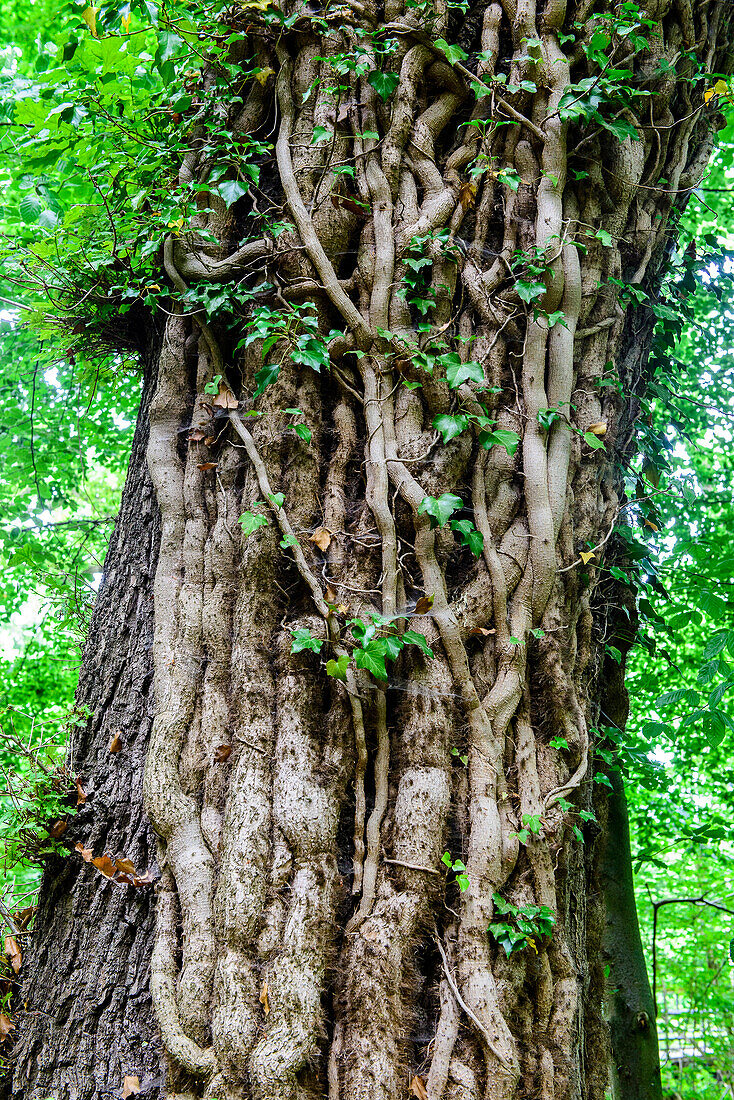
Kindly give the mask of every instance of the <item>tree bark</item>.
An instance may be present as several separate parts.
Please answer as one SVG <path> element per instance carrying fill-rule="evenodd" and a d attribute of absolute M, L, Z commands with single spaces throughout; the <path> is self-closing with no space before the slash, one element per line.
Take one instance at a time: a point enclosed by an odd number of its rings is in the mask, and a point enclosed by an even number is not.
<path fill-rule="evenodd" d="M 648 4 L 645 22 L 616 5 L 508 3 L 453 9 L 352 4 L 333 19 L 294 9 L 278 32 L 257 12 L 232 17 L 245 84 L 228 103 L 215 62 L 203 76 L 202 97 L 212 108 L 196 125 L 177 186 L 205 185 L 215 167 L 260 172 L 259 190 L 229 209 L 213 189 L 195 227 L 167 240 L 162 264 L 173 294 L 153 396 L 139 427 L 161 518 L 153 597 L 154 718 L 150 725 L 150 605 L 139 599 L 155 557 L 156 513 L 136 458 L 94 635 L 108 607 L 118 615 L 105 653 L 91 640 L 83 674 L 96 715 L 82 753 L 94 788 L 86 844 L 152 863 L 139 801 L 144 743 L 148 741 L 142 797 L 159 843 L 155 942 L 145 888 L 109 886 L 74 862 L 47 881 L 27 999 L 37 1014 L 51 957 L 68 977 L 70 1039 L 32 1013 L 23 1024 L 13 1097 L 115 1095 L 129 1064 L 156 1094 L 159 1050 L 167 1057 L 166 1094 L 188 1100 L 392 1100 L 409 1092 L 435 1100 L 601 1100 L 609 1083 L 609 1032 L 603 1017 L 602 926 L 591 885 L 597 881 L 590 815 L 605 645 L 611 640 L 604 551 L 624 501 L 620 464 L 630 453 L 655 316 L 649 305 L 627 309 L 641 293 L 655 300 L 678 214 L 704 169 L 714 126 L 688 53 L 713 72 L 727 67 L 725 3 Z M 186 311 L 188 284 L 249 287 L 249 302 L 224 318 Z M 582 125 L 562 116 L 624 64 L 649 100 L 612 90 Z M 91 961 L 111 956 L 104 983 L 124 1040 L 89 1006 Z M 225 126 L 239 144 L 238 159 L 217 150 L 212 134 Z M 59 924 L 49 910 L 55 896 L 84 903 Z M 84 1068 L 92 1043 L 99 1059 L 82 1087 L 64 1075 Z M 110 758 L 104 742 L 119 725 L 127 750 Z M 274 127 L 275 149 L 247 149 Z M 151 1043 L 149 989 L 161 1044 Z M 630 34 L 648 36 L 648 48 L 629 51 Z M 606 63 L 593 52 L 609 29 Z M 381 59 L 379 29 L 395 41 Z"/>
<path fill-rule="evenodd" d="M 164 1069 L 149 989 L 150 952 L 155 918 L 152 888 L 129 889 L 111 884 L 75 852 L 68 859 L 56 859 L 45 869 L 32 938 L 25 949 L 16 1043 L 9 1075 L 0 1082 L 0 1095 L 9 1100 L 16 1097 L 86 1100 L 120 1096 L 125 1075 L 138 1076 L 145 1096 L 161 1096 Z M 85 647 L 76 702 L 88 706 L 94 717 L 75 737 L 70 750 L 71 760 L 88 798 L 70 820 L 65 839 L 101 854 L 130 859 L 142 872 L 155 862 L 154 838 L 142 809 L 142 774 L 154 709 L 152 694 L 153 579 L 160 535 L 159 514 L 145 460 L 149 406 L 155 378 L 148 372 L 121 506 L 105 564 L 104 576 Z M 122 738 L 121 751 L 109 752 L 115 734 Z"/>

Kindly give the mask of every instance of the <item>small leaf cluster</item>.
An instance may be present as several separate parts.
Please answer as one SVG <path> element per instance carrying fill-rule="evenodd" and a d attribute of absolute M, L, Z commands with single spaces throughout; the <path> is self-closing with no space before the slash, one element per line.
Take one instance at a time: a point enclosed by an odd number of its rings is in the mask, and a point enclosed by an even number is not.
<path fill-rule="evenodd" d="M 543 937 L 552 935 L 553 929 L 556 922 L 556 914 L 547 906 L 539 906 L 532 904 L 518 907 L 507 901 L 496 891 L 493 895 L 496 917 L 489 925 L 488 932 L 504 950 L 507 956 L 529 947 L 537 953 L 539 940 Z"/>

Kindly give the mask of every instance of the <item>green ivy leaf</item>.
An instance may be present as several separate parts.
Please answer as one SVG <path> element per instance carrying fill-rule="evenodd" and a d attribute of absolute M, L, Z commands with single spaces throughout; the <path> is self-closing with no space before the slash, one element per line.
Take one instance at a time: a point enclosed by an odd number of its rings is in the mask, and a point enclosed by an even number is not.
<path fill-rule="evenodd" d="M 402 640 L 405 645 L 417 645 L 427 658 L 431 659 L 435 656 L 431 648 L 430 648 L 424 635 L 416 631 L 408 630 L 403 633 Z"/>
<path fill-rule="evenodd" d="M 336 659 L 331 659 L 326 662 L 326 671 L 327 675 L 334 678 L 342 681 L 346 681 L 346 674 L 349 662 L 349 658 L 347 654 L 342 654 Z"/>
<path fill-rule="evenodd" d="M 474 361 L 462 362 L 457 353 L 451 352 L 440 357 L 440 362 L 445 366 L 447 380 L 450 388 L 454 389 L 463 383 L 469 380 L 482 384 L 485 380 L 483 369 L 480 363 Z"/>
<path fill-rule="evenodd" d="M 418 514 L 426 514 L 430 517 L 431 527 L 442 527 L 447 523 L 453 513 L 463 507 L 463 500 L 455 494 L 445 493 L 438 498 L 427 496 L 421 501 L 418 510 Z"/>
<path fill-rule="evenodd" d="M 398 85 L 399 81 L 399 75 L 392 72 L 382 72 L 378 70 L 373 70 L 367 74 L 367 81 L 374 89 L 383 101 L 388 100 L 394 92 Z"/>
<path fill-rule="evenodd" d="M 290 631 L 293 638 L 291 649 L 293 655 L 306 650 L 312 651 L 318 654 L 323 646 L 323 641 L 312 636 L 310 630 L 303 628 Z"/>
<path fill-rule="evenodd" d="M 483 536 L 475 527 L 472 521 L 468 519 L 452 520 L 450 526 L 459 536 L 462 544 L 468 547 L 474 556 L 481 557 L 483 550 Z"/>
<path fill-rule="evenodd" d="M 250 511 L 246 511 L 238 520 L 242 527 L 244 536 L 247 537 L 255 532 L 258 528 L 263 527 L 268 525 L 268 521 L 267 517 L 261 514 L 256 514 Z"/>
<path fill-rule="evenodd" d="M 479 442 L 482 447 L 487 450 L 494 446 L 499 445 L 504 446 L 509 456 L 514 456 L 520 441 L 520 436 L 514 431 L 507 429 L 494 429 L 481 431 L 479 437 Z"/>
<path fill-rule="evenodd" d="M 597 437 L 594 433 L 588 431 L 584 433 L 583 438 L 590 448 L 595 449 L 605 449 L 605 446 L 602 440 Z"/>
<path fill-rule="evenodd" d="M 460 61 L 464 61 L 468 58 L 468 54 L 459 46 L 449 44 L 444 38 L 439 38 L 435 40 L 435 47 L 442 51 L 451 65 L 453 65 Z"/>
<path fill-rule="evenodd" d="M 257 386 L 252 398 L 257 398 L 263 394 L 267 386 L 275 382 L 280 372 L 280 365 L 268 364 L 255 373 L 255 379 Z"/>
<path fill-rule="evenodd" d="M 246 195 L 250 185 L 237 181 L 220 181 L 212 190 L 221 196 L 229 207 Z"/>
<path fill-rule="evenodd" d="M 467 415 L 463 414 L 443 414 L 435 417 L 432 423 L 433 428 L 441 434 L 444 445 L 468 428 L 469 424 L 469 419 Z"/>
<path fill-rule="evenodd" d="M 385 662 L 385 658 L 383 654 L 376 652 L 371 644 L 366 649 L 355 649 L 354 654 L 355 665 L 359 668 L 362 668 L 369 672 L 378 679 L 386 682 L 388 678 Z"/>

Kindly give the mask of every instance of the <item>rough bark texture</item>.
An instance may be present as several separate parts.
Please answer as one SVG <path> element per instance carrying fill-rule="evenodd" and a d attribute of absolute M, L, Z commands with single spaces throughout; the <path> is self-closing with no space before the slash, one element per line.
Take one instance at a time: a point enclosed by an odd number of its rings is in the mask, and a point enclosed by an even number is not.
<path fill-rule="evenodd" d="M 0 1083 L 2 1097 L 83 1100 L 120 1096 L 125 1074 L 138 1075 L 146 1097 L 159 1096 L 163 1081 L 163 1065 L 149 988 L 150 955 L 154 918 L 153 890 L 114 887 L 76 853 L 46 867 L 33 937 L 25 957 L 20 1013 L 12 1074 Z M 142 810 L 142 773 L 153 714 L 152 684 L 153 580 L 160 531 L 157 505 L 144 459 L 148 435 L 147 414 L 153 380 L 146 385 L 123 500 L 105 565 L 105 574 L 85 648 L 77 699 L 94 713 L 91 722 L 74 739 L 73 758 L 87 794 L 87 802 L 70 821 L 71 844 L 78 841 L 98 855 L 129 858 L 143 871 L 155 860 L 154 838 Z M 112 755 L 108 749 L 118 730 L 123 740 L 122 751 Z"/>
<path fill-rule="evenodd" d="M 459 10 L 350 2 L 320 20 L 304 9 L 277 33 L 255 11 L 234 25 L 248 36 L 233 49 L 244 79 L 231 103 L 215 86 L 216 65 L 202 79 L 212 116 L 201 115 L 177 184 L 204 183 L 223 158 L 208 135 L 225 125 L 242 143 L 276 129 L 274 155 L 260 152 L 260 187 L 230 211 L 211 193 L 199 225 L 220 244 L 191 231 L 168 239 L 163 262 L 173 295 L 149 417 L 148 464 L 162 518 L 154 587 L 155 709 L 145 767 L 144 803 L 159 840 L 156 929 L 149 984 L 168 1064 L 167 1093 L 191 1100 L 395 1100 L 418 1076 L 430 1100 L 601 1100 L 609 1081 L 601 960 L 604 918 L 594 896 L 593 831 L 579 844 L 580 812 L 590 810 L 604 649 L 613 628 L 601 559 L 624 498 L 618 460 L 629 454 L 653 321 L 649 307 L 628 311 L 623 283 L 655 295 L 679 211 L 706 164 L 714 129 L 688 52 L 713 71 L 726 67 L 726 4 L 651 2 L 649 48 L 630 51 L 628 33 L 612 32 L 609 66 L 630 68 L 630 84 L 654 95 L 600 105 L 608 121 L 628 120 L 639 138 L 613 135 L 593 120 L 571 128 L 558 111 L 572 84 L 601 82 L 592 35 L 625 8 L 509 0 Z M 376 633 L 400 638 L 407 627 L 426 637 L 434 656 L 411 644 L 389 663 L 386 681 L 350 663 L 344 682 L 325 675 L 325 662 L 353 653 L 349 620 L 382 616 Z M 259 290 L 235 329 L 185 312 L 186 282 L 260 285 L 265 264 L 271 289 Z M 515 906 L 546 906 L 557 918 L 552 932 L 508 957 L 488 931 L 500 898 Z M 431 525 L 424 501 L 456 493 L 483 542 L 473 555 L 464 530 Z M 280 339 L 266 353 L 281 373 L 254 399 L 262 352 L 262 306 L 280 313 Z M 386 102 L 368 79 L 380 28 L 395 41 L 386 61 L 400 81 Z M 27 1029 L 17 1075 L 22 1100 L 42 1095 L 25 1085 L 42 1032 Z M 465 863 L 468 885 L 462 893 L 440 862 L 445 849 Z M 147 905 L 95 883 L 106 920 L 116 905 Z M 521 441 L 514 455 L 481 432 L 492 422 Z M 293 630 L 308 628 L 324 646 L 292 654 Z M 465 417 L 444 446 L 433 424 L 439 416 Z M 470 57 L 451 63 L 433 44 L 439 37 L 460 45 Z M 145 721 L 131 716 L 121 725 L 137 754 Z M 246 538 L 237 520 L 249 510 L 269 519 Z M 310 340 L 329 355 L 318 374 L 304 354 Z M 294 407 L 313 433 L 309 443 L 291 431 Z M 97 717 L 111 731 L 114 711 L 102 696 Z M 475 101 L 468 88 L 475 74 L 491 89 Z M 274 217 L 290 223 L 275 237 L 269 229 Z M 58 1100 L 73 1094 L 57 1077 Z"/>

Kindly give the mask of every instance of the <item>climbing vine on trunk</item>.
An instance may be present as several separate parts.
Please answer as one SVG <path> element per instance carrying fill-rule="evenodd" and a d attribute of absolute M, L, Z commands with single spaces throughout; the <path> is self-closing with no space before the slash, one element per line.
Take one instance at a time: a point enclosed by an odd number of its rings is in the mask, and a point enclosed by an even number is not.
<path fill-rule="evenodd" d="M 392 1098 L 412 1091 L 430 1100 L 603 1097 L 608 1081 L 600 902 L 592 890 L 595 791 L 610 781 L 593 763 L 609 723 L 600 705 L 603 661 L 624 661 L 611 612 L 626 548 L 617 521 L 636 515 L 624 489 L 655 320 L 668 308 L 658 295 L 680 212 L 702 176 L 718 125 L 712 83 L 729 69 L 725 2 L 617 3 L 398 1 L 346 0 L 328 7 L 243 3 L 224 11 L 178 108 L 193 117 L 174 191 L 195 213 L 169 224 L 162 243 L 158 292 L 168 308 L 149 419 L 148 465 L 163 523 L 154 587 L 156 713 L 145 765 L 144 804 L 158 838 L 157 914 L 150 987 L 174 1094 L 194 1098 Z"/>

